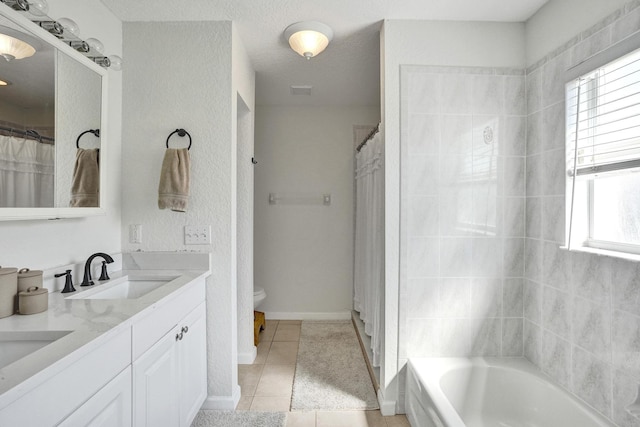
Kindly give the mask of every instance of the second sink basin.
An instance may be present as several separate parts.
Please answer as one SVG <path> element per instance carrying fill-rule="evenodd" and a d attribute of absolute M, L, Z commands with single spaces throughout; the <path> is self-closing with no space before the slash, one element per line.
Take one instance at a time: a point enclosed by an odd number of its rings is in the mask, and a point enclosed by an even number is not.
<path fill-rule="evenodd" d="M 72 331 L 2 331 L 0 334 L 0 369 L 18 360 L 63 337 Z"/>
<path fill-rule="evenodd" d="M 130 278 L 124 277 L 113 281 L 98 285 L 78 293 L 69 296 L 66 298 L 81 299 L 136 299 L 141 297 L 156 289 L 174 279 L 176 277 L 148 278 Z"/>

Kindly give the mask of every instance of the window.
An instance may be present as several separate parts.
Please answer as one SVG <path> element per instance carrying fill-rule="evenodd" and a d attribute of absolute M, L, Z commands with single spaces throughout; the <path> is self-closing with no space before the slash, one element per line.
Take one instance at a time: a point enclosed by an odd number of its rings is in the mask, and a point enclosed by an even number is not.
<path fill-rule="evenodd" d="M 582 72 L 591 62 L 592 70 L 580 74 L 566 85 L 566 136 L 567 170 L 569 178 L 567 182 L 567 245 L 569 249 L 588 248 L 640 254 L 640 48 L 596 68 L 595 62 L 602 58 L 594 58 L 579 66 Z"/>

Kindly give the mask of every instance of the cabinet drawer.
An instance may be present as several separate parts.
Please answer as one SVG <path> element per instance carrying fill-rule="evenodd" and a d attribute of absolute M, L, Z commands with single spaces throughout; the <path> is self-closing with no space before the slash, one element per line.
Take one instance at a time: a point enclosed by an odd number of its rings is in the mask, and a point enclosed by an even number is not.
<path fill-rule="evenodd" d="M 158 304 L 152 308 L 148 309 L 149 313 L 133 325 L 133 360 L 135 361 L 151 347 L 170 330 L 178 324 L 178 322 L 205 300 L 205 283 L 204 279 L 200 279 L 190 286 L 180 295 L 169 300 Z"/>
<path fill-rule="evenodd" d="M 121 372 L 130 364 L 131 346 L 131 330 L 126 329 L 74 363 L 3 409 L 0 413 L 0 426 L 42 427 L 55 425 L 74 411 Z"/>

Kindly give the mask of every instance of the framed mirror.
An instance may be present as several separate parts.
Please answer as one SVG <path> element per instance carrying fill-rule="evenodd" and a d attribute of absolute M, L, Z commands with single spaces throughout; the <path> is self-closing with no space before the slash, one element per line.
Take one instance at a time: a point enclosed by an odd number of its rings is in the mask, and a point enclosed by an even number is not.
<path fill-rule="evenodd" d="M 20 14 L 0 5 L 0 37 L 9 36 L 32 47 L 31 55 L 26 47 L 27 56 L 4 59 L 0 54 L 0 80 L 7 84 L 0 83 L 0 220 L 49 219 L 96 215 L 105 213 L 106 159 L 106 71 L 95 63 Z"/>

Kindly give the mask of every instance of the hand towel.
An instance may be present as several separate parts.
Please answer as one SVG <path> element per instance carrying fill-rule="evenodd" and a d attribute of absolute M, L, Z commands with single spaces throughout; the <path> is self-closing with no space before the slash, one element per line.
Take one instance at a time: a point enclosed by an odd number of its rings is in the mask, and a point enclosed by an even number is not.
<path fill-rule="evenodd" d="M 72 182 L 70 207 L 99 207 L 99 194 L 100 182 L 99 159 L 99 149 L 86 149 L 78 148 L 76 155 L 76 161 L 73 174 Z"/>
<path fill-rule="evenodd" d="M 158 207 L 161 209 L 169 209 L 179 212 L 186 212 L 189 192 L 190 172 L 190 159 L 188 149 L 184 148 L 178 149 L 167 148 L 164 157 L 161 170 L 159 188 Z"/>

